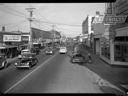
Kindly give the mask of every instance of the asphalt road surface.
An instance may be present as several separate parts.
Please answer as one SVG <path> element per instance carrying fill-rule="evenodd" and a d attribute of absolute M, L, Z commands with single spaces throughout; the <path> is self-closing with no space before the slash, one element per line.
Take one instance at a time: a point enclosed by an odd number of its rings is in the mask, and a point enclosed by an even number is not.
<path fill-rule="evenodd" d="M 17 69 L 13 66 L 12 65 L 8 68 L 3 70 L 0 70 L 0 92 L 5 93 L 103 93 L 99 88 L 97 85 L 93 84 L 93 82 L 92 78 L 89 73 L 87 69 L 86 71 L 86 68 L 81 66 L 77 64 L 73 64 L 70 62 L 70 58 L 68 55 L 64 54 L 59 54 L 58 52 L 53 55 L 47 55 L 41 54 L 43 55 L 38 56 L 39 62 L 39 64 L 35 66 L 30 69 Z"/>

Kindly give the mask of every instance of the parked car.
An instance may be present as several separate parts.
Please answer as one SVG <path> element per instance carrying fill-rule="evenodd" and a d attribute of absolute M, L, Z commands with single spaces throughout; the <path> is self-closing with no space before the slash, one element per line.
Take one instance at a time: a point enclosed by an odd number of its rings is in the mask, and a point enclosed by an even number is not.
<path fill-rule="evenodd" d="M 71 58 L 71 62 L 74 63 L 84 63 L 85 61 L 85 57 L 80 54 L 73 54 L 73 56 Z"/>
<path fill-rule="evenodd" d="M 9 65 L 9 64 L 6 59 L 6 55 L 4 54 L 0 54 L 0 69 L 5 68 Z"/>
<path fill-rule="evenodd" d="M 36 54 L 32 53 L 24 53 L 21 55 L 21 59 L 20 57 L 19 60 L 16 62 L 14 64 L 16 68 L 30 68 L 35 65 L 38 64 L 38 59 L 36 58 Z"/>
<path fill-rule="evenodd" d="M 66 54 L 67 52 L 67 48 L 65 47 L 60 47 L 59 52 L 61 54 Z"/>
<path fill-rule="evenodd" d="M 48 48 L 47 50 L 46 48 L 45 54 L 54 54 L 54 49 L 52 48 Z"/>

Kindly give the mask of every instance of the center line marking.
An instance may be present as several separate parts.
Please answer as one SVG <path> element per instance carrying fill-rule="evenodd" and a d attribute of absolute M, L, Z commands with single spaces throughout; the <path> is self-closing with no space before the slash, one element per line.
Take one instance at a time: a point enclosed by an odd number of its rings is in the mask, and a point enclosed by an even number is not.
<path fill-rule="evenodd" d="M 46 60 L 39 66 L 35 69 L 29 73 L 24 77 L 12 86 L 3 93 L 7 93 L 16 86 L 28 77 L 34 72 L 43 66 L 57 55 L 58 51 L 57 53 L 48 59 Z"/>

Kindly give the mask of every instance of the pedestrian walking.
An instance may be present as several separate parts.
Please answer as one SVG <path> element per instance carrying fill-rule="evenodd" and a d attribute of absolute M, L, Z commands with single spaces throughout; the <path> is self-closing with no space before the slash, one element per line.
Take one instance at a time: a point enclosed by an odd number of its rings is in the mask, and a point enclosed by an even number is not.
<path fill-rule="evenodd" d="M 92 58 L 90 53 L 88 53 L 88 62 L 91 63 L 92 63 Z"/>

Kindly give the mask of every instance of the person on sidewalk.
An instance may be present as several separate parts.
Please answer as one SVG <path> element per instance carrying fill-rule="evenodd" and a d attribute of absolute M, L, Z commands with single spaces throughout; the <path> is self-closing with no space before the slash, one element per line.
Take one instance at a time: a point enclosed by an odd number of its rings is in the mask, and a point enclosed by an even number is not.
<path fill-rule="evenodd" d="M 88 62 L 91 63 L 92 63 L 92 58 L 90 53 L 88 53 Z"/>

